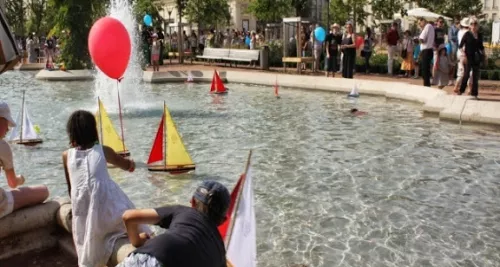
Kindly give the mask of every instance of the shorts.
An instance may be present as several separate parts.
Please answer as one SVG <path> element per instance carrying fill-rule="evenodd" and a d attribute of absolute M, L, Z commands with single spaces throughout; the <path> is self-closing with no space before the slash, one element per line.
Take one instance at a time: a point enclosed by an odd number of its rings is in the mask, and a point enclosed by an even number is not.
<path fill-rule="evenodd" d="M 163 266 L 156 258 L 152 256 L 147 254 L 135 253 L 136 254 L 131 254 L 120 263 L 115 267 L 163 267 Z"/>
<path fill-rule="evenodd" d="M 0 189 L 0 219 L 8 215 L 13 212 L 14 205 L 14 201 L 12 193 L 10 190 L 5 190 L 1 188 Z"/>

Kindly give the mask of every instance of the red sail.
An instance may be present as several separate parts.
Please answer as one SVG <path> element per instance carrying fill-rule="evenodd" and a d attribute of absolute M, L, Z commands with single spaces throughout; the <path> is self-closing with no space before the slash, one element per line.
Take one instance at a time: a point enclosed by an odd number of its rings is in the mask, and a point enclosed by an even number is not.
<path fill-rule="evenodd" d="M 216 77 L 216 89 L 215 89 L 217 93 L 227 92 L 226 91 L 226 89 L 218 73 L 217 72 L 215 73 Z"/>
<path fill-rule="evenodd" d="M 164 139 L 163 141 L 164 135 L 164 122 L 165 114 L 163 114 L 162 117 L 161 121 L 159 125 L 157 133 L 153 144 L 147 164 L 149 164 L 163 160 L 163 154 L 164 148 L 163 150 L 164 143 Z"/>
<path fill-rule="evenodd" d="M 218 72 L 214 71 L 213 79 L 212 79 L 210 91 L 212 93 L 216 91 L 216 79 L 217 73 Z"/>
<path fill-rule="evenodd" d="M 226 238 L 227 232 L 233 218 L 233 214 L 240 189 L 242 184 L 245 179 L 245 174 L 242 174 L 239 179 L 236 185 L 231 193 L 230 201 L 230 205 L 226 215 L 227 217 L 225 222 L 218 227 L 219 232 L 224 241 Z"/>
<path fill-rule="evenodd" d="M 279 90 L 279 86 L 277 82 L 277 80 L 274 86 L 274 90 L 275 96 L 278 96 L 279 95 L 278 90 Z"/>

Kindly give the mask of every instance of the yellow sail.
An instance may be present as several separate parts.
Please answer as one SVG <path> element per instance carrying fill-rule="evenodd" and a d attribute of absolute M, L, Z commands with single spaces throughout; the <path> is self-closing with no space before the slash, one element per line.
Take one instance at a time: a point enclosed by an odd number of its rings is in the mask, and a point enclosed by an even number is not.
<path fill-rule="evenodd" d="M 127 150 L 120 137 L 114 128 L 112 123 L 104 107 L 103 103 L 102 103 L 99 98 L 98 103 L 99 107 L 96 115 L 96 119 L 98 131 L 100 135 L 101 140 L 101 144 L 112 148 L 115 152 L 119 153 L 126 152 Z"/>
<path fill-rule="evenodd" d="M 192 160 L 184 145 L 182 140 L 176 128 L 172 118 L 169 111 L 167 107 L 165 107 L 165 113 L 167 142 L 166 163 L 167 166 L 177 166 L 194 165 Z"/>

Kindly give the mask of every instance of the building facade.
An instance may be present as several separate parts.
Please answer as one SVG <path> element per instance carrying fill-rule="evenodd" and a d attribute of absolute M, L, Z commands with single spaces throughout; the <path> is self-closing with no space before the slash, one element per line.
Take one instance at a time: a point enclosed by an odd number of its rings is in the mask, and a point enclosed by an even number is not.
<path fill-rule="evenodd" d="M 487 20 L 491 20 L 496 21 L 500 19 L 500 0 L 482 0 L 483 2 L 483 12 L 485 15 L 485 19 Z"/>

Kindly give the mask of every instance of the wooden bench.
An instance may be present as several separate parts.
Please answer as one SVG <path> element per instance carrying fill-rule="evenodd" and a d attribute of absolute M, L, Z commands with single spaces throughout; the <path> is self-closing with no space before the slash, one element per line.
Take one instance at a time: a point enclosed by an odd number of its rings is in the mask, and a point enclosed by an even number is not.
<path fill-rule="evenodd" d="M 300 63 L 312 63 L 314 62 L 314 58 L 312 57 L 283 57 L 282 60 L 284 68 L 285 73 L 286 72 L 287 64 L 285 63 L 297 63 L 297 69 L 299 74 L 301 73 L 302 69 L 300 65 Z"/>
<path fill-rule="evenodd" d="M 205 48 L 203 52 L 203 55 L 200 56 L 196 56 L 196 58 L 203 59 L 205 59 L 209 61 L 222 60 L 223 58 L 227 58 L 229 56 L 230 50 L 228 49 L 209 48 Z"/>
<path fill-rule="evenodd" d="M 259 60 L 260 52 L 259 50 L 237 49 L 231 49 L 228 56 L 223 58 L 224 61 L 229 61 L 231 67 L 231 62 L 235 62 L 235 66 L 237 66 L 237 62 L 246 62 L 251 63 L 256 62 Z"/>

